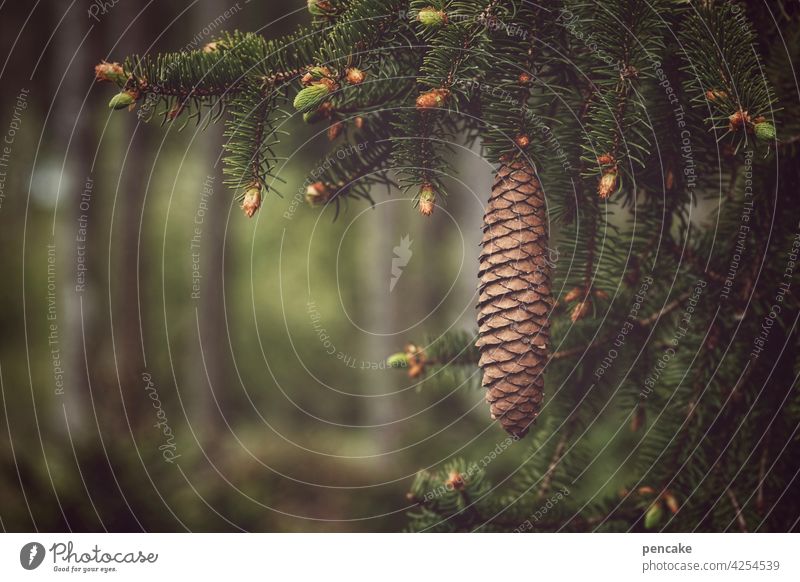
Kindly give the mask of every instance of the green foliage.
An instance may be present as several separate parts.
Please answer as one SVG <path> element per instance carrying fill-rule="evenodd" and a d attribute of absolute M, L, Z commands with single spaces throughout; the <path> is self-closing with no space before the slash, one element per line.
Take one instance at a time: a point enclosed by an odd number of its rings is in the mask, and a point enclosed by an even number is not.
<path fill-rule="evenodd" d="M 493 486 L 486 474 L 496 469 L 461 460 L 418 475 L 411 489 L 413 531 L 521 531 L 728 530 L 744 521 L 757 529 L 791 529 L 797 513 L 765 509 L 765 498 L 778 507 L 791 474 L 763 469 L 798 454 L 799 401 L 793 390 L 797 364 L 789 353 L 769 361 L 754 354 L 754 341 L 769 322 L 771 346 L 800 345 L 793 319 L 800 309 L 796 293 L 777 296 L 796 242 L 797 220 L 782 184 L 800 183 L 800 110 L 796 98 L 778 102 L 775 95 L 792 95 L 791 55 L 800 49 L 800 17 L 791 4 L 781 1 L 777 24 L 768 10 L 729 1 L 625 0 L 550 0 L 539 2 L 479 0 L 311 2 L 312 28 L 272 42 L 246 32 L 223 35 L 212 50 L 132 58 L 125 61 L 126 89 L 142 104 L 213 121 L 227 111 L 227 175 L 233 188 L 271 184 L 278 145 L 276 126 L 289 115 L 281 107 L 293 100 L 309 122 L 325 120 L 345 128 L 310 177 L 325 184 L 328 204 L 372 198 L 375 186 L 398 184 L 415 198 L 423 187 L 444 195 L 454 139 L 479 139 L 492 164 L 520 155 L 533 160 L 546 195 L 551 225 L 551 254 L 559 303 L 550 318 L 556 352 L 548 366 L 546 408 L 527 442 L 507 446 L 520 467 Z M 478 357 L 473 334 L 458 331 L 424 344 L 426 377 L 442 383 L 474 379 Z M 608 461 L 619 467 L 599 491 L 582 491 L 580 481 Z M 300 78 L 312 67 L 328 67 L 331 87 L 302 89 Z M 569 320 L 575 306 L 564 298 L 573 288 L 590 302 L 589 316 Z M 345 73 L 352 66 L 367 73 L 363 83 L 348 84 Z M 693 217 L 699 203 L 712 207 L 705 224 Z M 467 477 L 448 489 L 455 473 Z M 769 316 L 779 302 L 782 317 Z M 786 31 L 786 47 L 775 32 Z"/>

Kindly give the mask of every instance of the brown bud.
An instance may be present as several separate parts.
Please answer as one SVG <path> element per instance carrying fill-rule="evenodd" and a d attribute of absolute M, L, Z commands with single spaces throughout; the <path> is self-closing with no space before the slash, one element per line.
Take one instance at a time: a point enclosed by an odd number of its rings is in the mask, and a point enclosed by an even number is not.
<path fill-rule="evenodd" d="M 527 148 L 530 144 L 530 139 L 528 135 L 524 134 L 518 134 L 515 139 L 515 144 L 521 149 Z"/>
<path fill-rule="evenodd" d="M 605 300 L 609 299 L 609 297 L 608 293 L 603 290 L 599 289 L 595 289 L 592 294 L 597 298 L 601 300 Z"/>
<path fill-rule="evenodd" d="M 521 85 L 526 86 L 530 84 L 532 80 L 532 77 L 529 73 L 523 72 L 519 75 L 518 79 L 518 83 Z"/>
<path fill-rule="evenodd" d="M 723 99 L 727 98 L 727 92 L 720 90 L 708 90 L 706 93 L 706 97 L 708 101 L 713 102 Z"/>
<path fill-rule="evenodd" d="M 585 318 L 591 311 L 592 306 L 590 301 L 591 300 L 587 299 L 578 303 L 577 303 L 570 315 L 571 320 L 573 323 Z"/>
<path fill-rule="evenodd" d="M 598 194 L 601 199 L 606 199 L 617 190 L 618 182 L 618 175 L 616 170 L 612 169 L 604 173 L 598 184 Z"/>
<path fill-rule="evenodd" d="M 335 121 L 328 126 L 327 132 L 327 136 L 329 141 L 333 141 L 340 135 L 342 131 L 344 126 L 343 122 L 339 121 Z"/>
<path fill-rule="evenodd" d="M 668 490 L 662 494 L 665 504 L 672 514 L 676 514 L 680 507 L 679 503 L 674 495 Z"/>
<path fill-rule="evenodd" d="M 365 73 L 357 68 L 348 68 L 346 72 L 346 76 L 347 82 L 353 85 L 357 85 L 362 83 L 365 78 Z"/>
<path fill-rule="evenodd" d="M 405 347 L 405 352 L 409 365 L 408 376 L 413 379 L 418 377 L 424 374 L 426 361 L 424 351 L 413 344 L 407 344 Z"/>
<path fill-rule="evenodd" d="M 354 124 L 357 129 L 362 129 L 364 125 L 365 121 L 363 117 L 359 116 L 356 116 L 354 120 Z"/>
<path fill-rule="evenodd" d="M 666 173 L 665 178 L 665 187 L 667 191 L 671 191 L 674 186 L 674 182 L 675 178 L 674 173 L 670 168 Z"/>
<path fill-rule="evenodd" d="M 747 111 L 740 110 L 729 117 L 729 126 L 731 131 L 735 131 L 743 129 L 749 129 L 751 125 L 751 120 L 749 115 Z"/>
<path fill-rule="evenodd" d="M 441 88 L 442 89 L 434 89 L 421 94 L 416 98 L 416 105 L 417 109 L 428 109 L 442 107 L 450 94 L 449 90 Z"/>
<path fill-rule="evenodd" d="M 653 487 L 649 486 L 642 486 L 637 490 L 638 494 L 643 496 L 655 494 L 655 490 Z"/>
<path fill-rule="evenodd" d="M 580 287 L 575 287 L 568 292 L 567 292 L 563 298 L 563 302 L 570 303 L 575 301 L 585 295 L 584 289 Z"/>
<path fill-rule="evenodd" d="M 95 77 L 98 82 L 107 81 L 119 84 L 123 84 L 127 78 L 121 65 L 115 62 L 113 63 L 103 61 L 95 67 Z"/>
<path fill-rule="evenodd" d="M 245 214 L 251 219 L 261 206 L 261 189 L 260 185 L 252 185 L 245 193 L 242 205 L 241 207 Z"/>
<path fill-rule="evenodd" d="M 306 201 L 312 206 L 321 206 L 328 202 L 329 196 L 329 189 L 325 183 L 319 181 L 308 185 L 306 193 Z"/>
<path fill-rule="evenodd" d="M 597 160 L 600 165 L 609 165 L 614 164 L 615 160 L 614 156 L 610 153 L 606 153 L 599 156 Z"/>
<path fill-rule="evenodd" d="M 456 471 L 453 471 L 449 473 L 448 477 L 445 482 L 445 486 L 449 489 L 458 491 L 463 490 L 466 484 L 466 480 L 463 475 Z"/>

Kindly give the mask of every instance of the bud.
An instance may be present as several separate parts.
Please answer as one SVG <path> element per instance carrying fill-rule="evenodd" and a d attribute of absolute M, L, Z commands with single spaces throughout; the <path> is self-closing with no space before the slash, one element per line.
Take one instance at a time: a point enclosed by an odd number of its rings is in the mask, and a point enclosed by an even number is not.
<path fill-rule="evenodd" d="M 588 316 L 591 310 L 591 302 L 587 299 L 576 304 L 576 305 L 571 313 L 570 318 L 573 323 L 585 318 L 587 316 Z"/>
<path fill-rule="evenodd" d="M 670 168 L 666 173 L 665 178 L 665 189 L 670 192 L 674 186 L 674 182 L 675 178 L 674 173 Z"/>
<path fill-rule="evenodd" d="M 663 511 L 662 507 L 660 503 L 653 503 L 647 511 L 645 515 L 644 522 L 644 527 L 649 530 L 657 527 L 661 520 L 663 516 Z"/>
<path fill-rule="evenodd" d="M 107 81 L 122 85 L 126 82 L 127 78 L 122 67 L 119 63 L 111 63 L 103 61 L 95 67 L 95 77 L 97 81 Z"/>
<path fill-rule="evenodd" d="M 343 122 L 339 121 L 335 121 L 328 126 L 327 132 L 327 136 L 329 141 L 333 141 L 340 135 L 342 131 L 344 126 Z"/>
<path fill-rule="evenodd" d="M 601 199 L 606 199 L 617 190 L 618 184 L 618 175 L 616 170 L 612 169 L 603 174 L 598 185 L 598 194 Z"/>
<path fill-rule="evenodd" d="M 417 109 L 426 109 L 442 107 L 450 93 L 449 90 L 441 88 L 442 89 L 434 89 L 421 94 L 416 98 L 416 105 Z"/>
<path fill-rule="evenodd" d="M 706 97 L 708 101 L 713 102 L 727 98 L 728 96 L 726 92 L 721 90 L 708 90 L 706 93 Z"/>
<path fill-rule="evenodd" d="M 421 214 L 425 216 L 430 216 L 434 210 L 436 196 L 435 191 L 432 185 L 427 183 L 422 186 L 419 195 L 418 207 Z"/>
<path fill-rule="evenodd" d="M 253 216 L 259 209 L 261 204 L 261 189 L 260 185 L 252 185 L 245 193 L 241 207 L 248 218 L 252 218 Z"/>
<path fill-rule="evenodd" d="M 301 84 L 307 86 L 323 79 L 331 77 L 331 72 L 327 67 L 321 66 L 312 66 L 314 67 L 309 67 L 307 71 L 301 79 Z"/>
<path fill-rule="evenodd" d="M 422 25 L 430 27 L 438 27 L 447 24 L 448 20 L 446 13 L 431 6 L 419 10 L 418 19 Z"/>
<path fill-rule="evenodd" d="M 456 471 L 451 471 L 448 476 L 445 482 L 445 486 L 449 489 L 458 491 L 463 490 L 466 484 L 466 480 L 463 475 Z"/>
<path fill-rule="evenodd" d="M 309 86 L 301 90 L 295 97 L 293 104 L 298 111 L 305 112 L 311 111 L 319 107 L 322 103 L 329 95 L 333 89 L 332 84 L 321 81 Z"/>
<path fill-rule="evenodd" d="M 325 16 L 329 14 L 333 11 L 333 7 L 328 0 L 307 0 L 307 8 L 310 14 L 314 16 Z"/>
<path fill-rule="evenodd" d="M 396 353 L 388 357 L 386 363 L 391 368 L 403 368 L 408 367 L 409 364 L 407 354 L 400 352 L 402 353 Z"/>
<path fill-rule="evenodd" d="M 110 100 L 108 105 L 110 109 L 119 110 L 130 106 L 134 104 L 136 100 L 136 97 L 134 93 L 130 91 L 124 91 L 116 95 Z"/>
<path fill-rule="evenodd" d="M 751 122 L 751 119 L 747 111 L 740 110 L 729 117 L 729 126 L 732 131 L 736 131 L 742 129 L 747 129 Z"/>
<path fill-rule="evenodd" d="M 663 495 L 664 502 L 672 514 L 676 514 L 679 510 L 680 506 L 676 498 L 670 491 L 666 491 Z"/>
<path fill-rule="evenodd" d="M 563 301 L 567 303 L 570 303 L 576 300 L 585 295 L 584 289 L 580 287 L 574 287 L 564 296 Z"/>
<path fill-rule="evenodd" d="M 595 289 L 592 294 L 597 298 L 601 300 L 605 300 L 609 299 L 609 297 L 608 293 L 603 290 L 599 289 Z"/>
<path fill-rule="evenodd" d="M 755 134 L 757 138 L 762 141 L 774 141 L 776 137 L 776 133 L 775 126 L 769 122 L 763 121 L 755 124 L 754 129 Z"/>
<path fill-rule="evenodd" d="M 530 144 L 530 139 L 528 135 L 524 134 L 518 134 L 515 139 L 515 144 L 521 149 L 527 148 Z"/>
<path fill-rule="evenodd" d="M 353 85 L 357 85 L 362 83 L 365 78 L 365 73 L 357 68 L 348 68 L 346 72 L 346 78 L 349 83 Z"/>
<path fill-rule="evenodd" d="M 207 54 L 217 52 L 221 47 L 220 43 L 215 41 L 216 42 L 210 42 L 205 45 L 202 50 L 202 52 Z"/>
<path fill-rule="evenodd" d="M 418 377 L 424 374 L 426 361 L 424 351 L 413 344 L 407 344 L 405 347 L 405 354 L 409 364 L 408 376 L 413 379 Z"/>
<path fill-rule="evenodd" d="M 356 116 L 354 120 L 354 124 L 357 129 L 362 129 L 364 125 L 365 121 L 363 117 L 359 116 Z"/>
<path fill-rule="evenodd" d="M 614 164 L 615 160 L 614 156 L 609 153 L 606 153 L 599 156 L 597 160 L 600 165 L 609 165 Z"/>
<path fill-rule="evenodd" d="M 518 83 L 521 85 L 526 86 L 530 84 L 532 80 L 532 76 L 529 73 L 523 72 L 519 75 L 518 79 Z"/>
<path fill-rule="evenodd" d="M 312 206 L 321 206 L 328 202 L 329 196 L 329 190 L 326 184 L 320 181 L 308 185 L 306 193 L 306 201 Z"/>

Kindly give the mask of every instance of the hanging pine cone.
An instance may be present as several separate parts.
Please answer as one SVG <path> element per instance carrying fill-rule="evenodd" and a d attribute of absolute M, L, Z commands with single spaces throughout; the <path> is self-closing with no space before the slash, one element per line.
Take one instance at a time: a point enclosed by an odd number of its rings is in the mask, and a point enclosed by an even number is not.
<path fill-rule="evenodd" d="M 544 195 L 532 166 L 525 161 L 517 160 L 501 166 L 496 176 L 484 221 L 483 249 L 480 258 L 480 293 L 478 309 L 480 365 L 483 370 L 483 384 L 487 389 L 486 399 L 490 406 L 492 418 L 499 419 L 505 430 L 518 437 L 524 436 L 539 412 L 544 392 L 543 370 L 548 358 L 549 344 L 549 313 L 552 306 L 550 265 L 548 261 L 548 236 Z"/>

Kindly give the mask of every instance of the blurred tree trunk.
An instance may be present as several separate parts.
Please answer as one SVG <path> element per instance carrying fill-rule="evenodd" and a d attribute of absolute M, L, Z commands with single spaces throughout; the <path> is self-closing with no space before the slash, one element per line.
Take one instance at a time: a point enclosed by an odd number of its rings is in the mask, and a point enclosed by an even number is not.
<path fill-rule="evenodd" d="M 92 361 L 92 346 L 97 333 L 98 323 L 95 297 L 103 286 L 102 263 L 97 246 L 91 244 L 92 235 L 99 235 L 102 226 L 93 219 L 96 215 L 92 189 L 86 187 L 89 180 L 94 181 L 92 166 L 95 144 L 92 124 L 97 108 L 97 101 L 92 94 L 83 102 L 91 77 L 90 53 L 100 50 L 102 38 L 97 29 L 84 38 L 90 25 L 86 17 L 87 2 L 79 1 L 69 9 L 53 40 L 53 61 L 42 64 L 37 74 L 47 74 L 51 71 L 65 71 L 64 78 L 54 102 L 52 140 L 49 144 L 56 164 L 64 155 L 55 234 L 57 253 L 64 259 L 59 280 L 60 298 L 64 301 L 65 340 L 64 344 L 67 380 L 63 398 L 72 438 L 79 438 L 90 429 L 91 410 L 87 361 Z M 78 228 L 85 225 L 89 234 L 85 246 L 86 281 L 82 291 L 78 286 L 77 275 L 79 244 L 77 240 Z M 58 419 L 53 425 L 67 429 L 60 409 L 55 412 Z M 67 7 L 55 2 L 53 8 L 60 14 Z M 90 194 L 82 208 L 81 200 L 85 193 Z"/>
<path fill-rule="evenodd" d="M 142 213 L 148 178 L 152 169 L 152 161 L 149 154 L 153 149 L 153 136 L 134 113 L 115 117 L 114 121 L 124 128 L 119 140 L 122 162 L 116 196 L 116 209 L 112 218 L 114 228 L 110 251 L 110 315 L 113 319 L 114 346 L 116 366 L 115 377 L 109 378 L 108 389 L 110 402 L 105 403 L 111 408 L 118 399 L 117 387 L 121 392 L 123 409 L 115 409 L 109 418 L 113 422 L 124 421 L 124 414 L 133 428 L 152 420 L 146 417 L 150 404 L 143 393 L 141 375 L 145 370 L 143 347 L 146 331 L 145 320 L 141 321 L 139 289 L 147 289 L 150 268 L 139 269 L 141 253 L 139 232 L 142 227 Z M 156 22 L 157 10 L 147 10 L 136 20 L 141 7 L 138 3 L 125 2 L 117 5 L 107 17 L 115 20 L 114 30 L 124 30 L 132 23 L 115 50 L 116 54 L 130 54 L 139 51 L 150 42 L 150 34 L 137 34 L 137 31 L 159 30 L 163 23 Z"/>
<path fill-rule="evenodd" d="M 186 351 L 193 356 L 187 362 L 188 372 L 186 377 L 194 379 L 185 387 L 192 400 L 191 404 L 192 422 L 206 431 L 207 442 L 216 441 L 215 434 L 224 427 L 223 416 L 231 424 L 237 414 L 236 398 L 232 395 L 240 392 L 232 389 L 234 376 L 229 364 L 229 345 L 225 320 L 225 306 L 223 290 L 226 282 L 224 251 L 226 246 L 225 231 L 232 192 L 223 184 L 218 164 L 222 147 L 220 128 L 211 125 L 200 140 L 198 155 L 207 171 L 201 178 L 213 177 L 213 194 L 208 200 L 209 209 L 204 218 L 202 241 L 202 264 L 204 285 L 201 293 L 197 311 L 199 320 L 199 342 Z M 201 30 L 225 11 L 228 5 L 221 0 L 208 0 L 201 4 L 195 15 L 194 30 Z M 204 185 L 200 182 L 196 187 L 199 195 Z M 234 213 L 233 220 L 242 220 L 241 216 Z M 202 360 L 198 352 L 202 344 Z"/>

